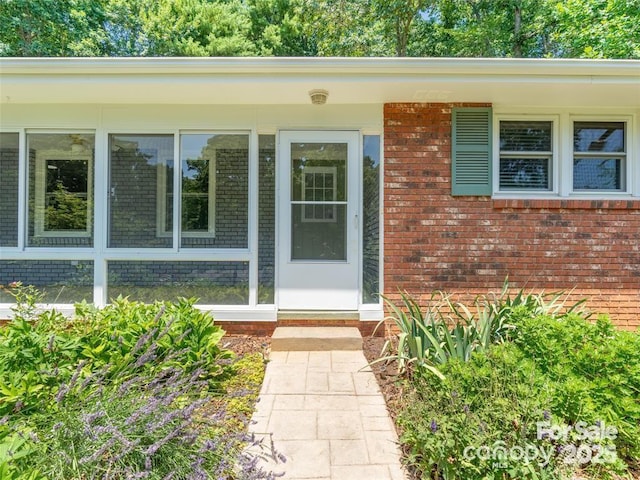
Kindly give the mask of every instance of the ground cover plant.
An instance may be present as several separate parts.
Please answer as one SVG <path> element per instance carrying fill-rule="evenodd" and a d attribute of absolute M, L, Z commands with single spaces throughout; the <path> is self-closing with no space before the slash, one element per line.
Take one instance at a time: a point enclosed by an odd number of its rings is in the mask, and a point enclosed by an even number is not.
<path fill-rule="evenodd" d="M 264 371 L 262 355 L 247 355 L 238 361 L 231 352 L 219 346 L 224 333 L 210 316 L 193 307 L 194 300 L 182 299 L 175 303 L 142 304 L 119 298 L 106 308 L 98 310 L 86 304 L 78 305 L 75 317 L 70 320 L 53 311 L 38 312 L 35 307 L 39 292 L 16 283 L 12 289 L 17 301 L 14 318 L 0 330 L 0 478 L 12 480 L 63 479 L 209 479 L 266 479 L 274 477 L 259 467 L 260 455 L 273 455 L 269 445 L 259 445 L 247 436 L 246 428 Z"/>
<path fill-rule="evenodd" d="M 582 310 L 583 302 L 570 306 L 565 304 L 566 296 L 518 293 L 510 297 L 507 288 L 501 294 L 478 299 L 472 307 L 456 305 L 448 298 L 421 311 L 416 300 L 407 295 L 402 296 L 402 304 L 391 309 L 399 332 L 396 348 L 383 355 L 405 365 L 402 387 L 404 394 L 397 418 L 407 462 L 417 479 L 529 479 L 616 478 L 638 478 L 640 469 L 640 333 L 616 330 L 604 316 L 594 321 Z"/>

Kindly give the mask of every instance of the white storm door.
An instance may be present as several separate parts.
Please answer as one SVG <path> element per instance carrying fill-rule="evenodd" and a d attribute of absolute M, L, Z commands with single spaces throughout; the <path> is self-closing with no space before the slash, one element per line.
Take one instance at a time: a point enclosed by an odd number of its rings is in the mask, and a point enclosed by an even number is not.
<path fill-rule="evenodd" d="M 358 213 L 359 183 L 358 168 L 359 132 L 335 131 L 283 131 L 280 135 L 280 148 L 281 156 L 278 168 L 278 236 L 279 240 L 277 301 L 279 309 L 312 310 L 357 310 L 359 305 L 359 222 Z"/>

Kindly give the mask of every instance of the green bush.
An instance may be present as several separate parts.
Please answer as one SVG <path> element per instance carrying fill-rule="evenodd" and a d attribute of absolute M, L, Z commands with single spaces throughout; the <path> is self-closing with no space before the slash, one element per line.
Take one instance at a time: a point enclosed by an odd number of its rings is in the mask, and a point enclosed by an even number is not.
<path fill-rule="evenodd" d="M 494 450 L 499 452 L 501 447 L 509 452 L 513 447 L 524 448 L 536 440 L 536 422 L 544 419 L 545 409 L 551 398 L 544 378 L 539 375 L 533 362 L 525 358 L 513 344 L 503 344 L 487 352 L 473 355 L 469 362 L 453 361 L 442 367 L 445 380 L 424 377 L 414 378 L 412 392 L 404 403 L 406 407 L 399 417 L 399 424 L 402 432 L 401 441 L 408 451 L 408 464 L 420 473 L 420 478 L 447 479 L 560 478 L 547 472 L 554 470 L 552 465 L 534 462 L 528 464 L 519 459 L 512 460 L 508 455 L 501 457 L 493 455 Z M 490 448 L 492 454 L 486 459 L 477 453 L 479 448 Z"/>
<path fill-rule="evenodd" d="M 243 448 L 252 441 L 246 434 L 247 417 L 256 394 L 263 364 L 248 357 L 236 365 L 231 352 L 221 349 L 219 343 L 224 333 L 209 315 L 194 308 L 194 300 L 146 305 L 120 298 L 101 311 L 85 304 L 78 305 L 75 318 L 67 319 L 53 311 L 38 312 L 35 306 L 37 292 L 18 284 L 13 286 L 18 303 L 14 310 L 15 318 L 0 330 L 0 478 L 14 480 L 109 478 L 212 478 L 255 479 L 272 478 L 258 467 L 256 455 Z M 226 401 L 226 395 L 237 396 L 242 381 L 237 377 L 251 371 L 251 383 L 243 384 L 255 392 L 241 401 Z"/>
<path fill-rule="evenodd" d="M 526 356 L 536 362 L 537 368 L 554 383 L 555 393 L 550 409 L 570 425 L 582 420 L 590 423 L 601 421 L 615 425 L 619 433 L 616 443 L 618 455 L 638 468 L 640 456 L 640 333 L 616 330 L 606 318 L 601 317 L 594 323 L 587 322 L 582 316 L 572 314 L 562 319 L 556 319 L 546 316 L 524 318 L 519 322 L 514 342 Z"/>
<path fill-rule="evenodd" d="M 387 342 L 384 348 L 386 356 L 380 360 L 397 360 L 400 372 L 410 375 L 415 369 L 430 372 L 441 378 L 442 373 L 438 367 L 453 359 L 468 361 L 473 353 L 487 350 L 491 345 L 509 340 L 515 324 L 519 319 L 542 315 L 550 315 L 557 318 L 561 318 L 574 312 L 579 312 L 585 300 L 578 301 L 570 307 L 566 306 L 567 296 L 562 292 L 547 294 L 527 293 L 520 289 L 512 298 L 507 278 L 500 293 L 477 297 L 471 308 L 459 302 L 453 302 L 447 294 L 440 292 L 434 293 L 424 310 L 416 299 L 406 292 L 400 294 L 400 305 L 396 305 L 387 298 L 383 297 L 391 312 L 391 316 L 382 321 L 392 320 L 398 332 L 397 342 Z"/>
<path fill-rule="evenodd" d="M 399 418 L 409 462 L 425 478 L 439 479 L 524 478 L 570 478 L 573 470 L 582 467 L 594 478 L 605 478 L 638 468 L 640 440 L 640 335 L 616 330 L 603 318 L 593 325 L 574 313 L 560 319 L 546 316 L 519 319 L 513 341 L 494 346 L 487 351 L 474 354 L 468 362 L 452 361 L 441 367 L 444 380 L 415 375 L 409 389 L 411 393 Z M 508 454 L 501 459 L 492 453 L 502 449 L 508 453 L 521 448 L 553 449 L 549 463 L 514 461 Z M 548 428 L 572 428 L 565 439 L 538 438 L 537 422 L 547 422 Z M 613 438 L 585 438 L 577 433 L 577 427 L 600 434 L 607 428 L 615 428 Z M 492 455 L 484 459 L 463 454 L 468 446 L 477 453 L 479 447 L 488 448 Z M 583 465 L 575 450 L 583 453 Z M 600 464 L 594 461 L 598 458 L 605 462 Z"/>

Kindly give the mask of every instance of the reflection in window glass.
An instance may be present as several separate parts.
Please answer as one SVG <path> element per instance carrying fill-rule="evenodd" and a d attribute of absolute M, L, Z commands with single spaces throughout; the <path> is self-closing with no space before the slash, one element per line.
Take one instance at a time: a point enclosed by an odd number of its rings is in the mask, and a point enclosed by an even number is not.
<path fill-rule="evenodd" d="M 291 175 L 291 196 L 292 200 L 291 211 L 291 260 L 346 261 L 347 226 L 346 221 L 347 181 L 347 143 L 291 143 L 292 170 Z"/>
<path fill-rule="evenodd" d="M 86 260 L 7 260 L 0 262 L 0 285 L 7 285 L 13 282 L 21 282 L 25 285 L 32 285 L 44 294 L 43 303 L 70 304 L 84 301 L 93 302 L 94 265 L 92 261 Z M 15 299 L 4 290 L 0 289 L 0 303 L 15 303 Z"/>
<path fill-rule="evenodd" d="M 380 135 L 364 135 L 363 173 L 363 304 L 378 304 L 380 290 L 379 275 L 380 253 L 379 249 L 380 211 Z"/>
<path fill-rule="evenodd" d="M 200 262 L 128 261 L 110 261 L 108 265 L 108 298 L 113 299 L 120 295 L 127 296 L 132 300 L 150 303 L 157 301 L 175 301 L 181 297 L 198 299 L 198 304 L 211 305 L 247 305 L 249 294 L 249 262 Z"/>
<path fill-rule="evenodd" d="M 180 151 L 181 165 L 181 184 L 182 192 L 181 201 L 182 223 L 181 246 L 187 248 L 248 248 L 248 190 L 249 136 L 245 134 L 182 134 Z"/>
<path fill-rule="evenodd" d="M 174 156 L 173 135 L 111 135 L 109 145 L 109 213 L 109 247 L 130 248 L 167 248 L 172 246 L 173 210 L 171 201 L 166 200 L 173 195 L 173 176 Z"/>
<path fill-rule="evenodd" d="M 275 252 L 275 176 L 276 166 L 275 135 L 259 135 L 259 204 L 258 219 L 259 223 L 258 230 L 258 304 L 274 304 Z"/>
<path fill-rule="evenodd" d="M 552 121 L 500 121 L 500 151 L 499 174 L 499 190 L 551 190 L 552 148 Z"/>
<path fill-rule="evenodd" d="M 28 245 L 33 246 L 92 246 L 94 145 L 94 135 L 77 133 L 61 134 L 50 134 L 28 133 L 27 138 L 27 149 L 29 153 L 29 228 Z"/>
<path fill-rule="evenodd" d="M 625 124 L 621 122 L 574 122 L 573 190 L 598 190 L 621 191 L 625 189 Z"/>
<path fill-rule="evenodd" d="M 0 133 L 0 246 L 11 247 L 16 247 L 18 244 L 18 187 L 19 157 L 19 133 Z"/>

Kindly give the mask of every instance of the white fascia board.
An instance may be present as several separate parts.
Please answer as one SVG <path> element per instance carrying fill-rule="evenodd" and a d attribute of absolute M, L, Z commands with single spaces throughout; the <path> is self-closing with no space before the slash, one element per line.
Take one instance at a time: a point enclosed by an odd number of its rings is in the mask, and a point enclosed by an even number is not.
<path fill-rule="evenodd" d="M 37 58 L 0 58 L 0 103 L 163 104 L 310 105 L 308 90 L 322 88 L 329 91 L 329 104 L 374 104 L 431 101 L 511 104 L 581 106 L 621 106 L 640 109 L 640 61 L 630 60 L 483 59 L 360 58 Z"/>
<path fill-rule="evenodd" d="M 0 60 L 0 75 L 23 74 L 50 75 L 85 75 L 89 74 L 116 75 L 146 74 L 155 75 L 170 74 L 193 75 L 202 74 L 213 75 L 245 74 L 254 75 L 277 74 L 294 74 L 313 75 L 334 73 L 352 75 L 392 76 L 405 75 L 410 77 L 426 75 L 488 75 L 543 76 L 608 76 L 612 77 L 629 76 L 640 78 L 640 60 L 532 59 L 492 58 L 403 58 L 387 57 L 383 58 L 299 57 L 146 57 L 48 58 L 23 58 L 5 57 Z"/>

